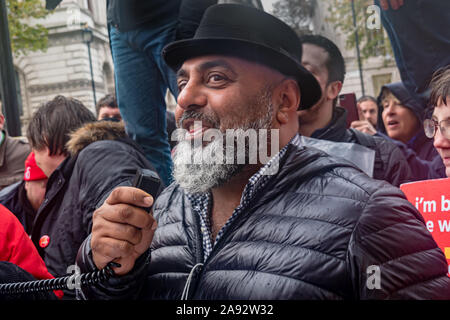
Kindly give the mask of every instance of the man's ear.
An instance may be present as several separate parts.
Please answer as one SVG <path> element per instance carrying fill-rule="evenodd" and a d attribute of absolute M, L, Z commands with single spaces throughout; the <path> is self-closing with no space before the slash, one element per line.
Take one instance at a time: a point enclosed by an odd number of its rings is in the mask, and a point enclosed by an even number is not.
<path fill-rule="evenodd" d="M 333 100 L 337 98 L 338 97 L 343 85 L 344 84 L 340 81 L 334 81 L 327 85 L 327 86 L 325 91 L 328 99 L 331 100 Z"/>
<path fill-rule="evenodd" d="M 285 79 L 278 87 L 275 91 L 277 98 L 275 103 L 277 103 L 278 107 L 276 110 L 276 119 L 281 125 L 286 124 L 293 115 L 296 117 L 298 108 L 300 103 L 301 95 L 299 87 L 297 82 L 293 79 Z"/>
<path fill-rule="evenodd" d="M 3 114 L 0 114 L 0 129 L 2 129 L 5 121 L 5 118 Z"/>

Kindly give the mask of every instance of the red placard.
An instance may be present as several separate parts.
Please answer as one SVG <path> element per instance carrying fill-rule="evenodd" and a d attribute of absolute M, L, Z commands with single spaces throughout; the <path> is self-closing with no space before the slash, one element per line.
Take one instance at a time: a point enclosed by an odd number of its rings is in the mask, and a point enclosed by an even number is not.
<path fill-rule="evenodd" d="M 449 275 L 450 273 L 450 178 L 446 178 L 444 179 L 440 179 L 421 181 L 403 184 L 400 187 L 408 199 L 419 211 L 422 215 L 426 223 L 427 228 L 440 248 L 442 249 L 446 256 L 449 267 Z"/>

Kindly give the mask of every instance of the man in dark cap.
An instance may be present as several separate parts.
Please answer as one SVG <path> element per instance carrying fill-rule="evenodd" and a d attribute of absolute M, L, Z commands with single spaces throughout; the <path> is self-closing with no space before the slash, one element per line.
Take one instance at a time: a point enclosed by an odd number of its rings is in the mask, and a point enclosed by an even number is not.
<path fill-rule="evenodd" d="M 339 299 L 427 298 L 450 299 L 450 285 L 445 257 L 430 235 L 419 213 L 405 198 L 401 191 L 385 182 L 373 180 L 344 160 L 338 160 L 316 149 L 303 146 L 299 142 L 297 110 L 312 107 L 320 99 L 321 89 L 313 75 L 301 66 L 301 43 L 293 30 L 275 17 L 253 8 L 229 4 L 210 7 L 206 12 L 193 39 L 171 43 L 163 51 L 164 60 L 176 71 L 179 90 L 176 118 L 182 133 L 174 154 L 175 180 L 155 202 L 154 218 L 141 208 L 153 205 L 152 197 L 136 188 L 122 187 L 114 189 L 101 207 L 94 212 L 92 233 L 83 243 L 78 253 L 77 262 L 83 272 L 103 268 L 112 261 L 121 264 L 113 268 L 119 276 L 100 284 L 82 288 L 86 297 L 100 298 L 191 299 Z M 245 152 L 241 160 L 236 154 L 242 135 L 238 131 L 244 134 Z M 274 154 L 266 161 L 268 143 Z M 256 131 L 261 139 L 252 142 L 252 135 Z M 256 150 L 260 153 L 257 161 L 251 161 Z M 219 134 L 226 134 L 225 147 Z"/>

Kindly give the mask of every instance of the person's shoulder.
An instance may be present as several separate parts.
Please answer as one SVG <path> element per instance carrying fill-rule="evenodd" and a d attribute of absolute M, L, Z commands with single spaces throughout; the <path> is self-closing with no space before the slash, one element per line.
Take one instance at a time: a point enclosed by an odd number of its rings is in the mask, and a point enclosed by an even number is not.
<path fill-rule="evenodd" d="M 379 150 L 382 161 L 391 165 L 396 163 L 404 167 L 409 167 L 406 157 L 400 146 L 395 143 L 380 136 L 373 136 L 374 139 L 377 145 L 378 150 Z"/>
<path fill-rule="evenodd" d="M 7 208 L 1 204 L 0 205 L 0 230 L 5 233 L 9 233 L 12 231 L 18 231 L 23 230 L 23 228 L 20 222 L 14 214 Z"/>
<path fill-rule="evenodd" d="M 306 147 L 302 148 L 297 146 L 298 150 L 291 157 L 288 165 L 290 173 L 286 174 L 292 176 L 288 179 L 299 182 L 291 185 L 300 192 L 305 188 L 304 182 L 308 183 L 310 187 L 317 186 L 319 192 L 344 197 L 351 197 L 365 201 L 376 189 L 390 185 L 382 181 L 376 180 L 371 178 L 353 164 L 347 160 L 339 157 L 332 156 L 327 153 L 312 147 Z"/>
<path fill-rule="evenodd" d="M 103 146 L 105 141 L 113 141 L 118 139 L 127 137 L 125 130 L 124 124 L 120 122 L 102 121 L 98 121 L 96 122 L 88 123 L 71 134 L 70 138 L 66 145 L 68 151 L 72 156 L 80 154 L 84 150 L 88 148 L 92 148 L 93 145 L 98 146 Z"/>
<path fill-rule="evenodd" d="M 7 136 L 6 139 L 7 144 L 13 147 L 14 151 L 16 151 L 16 153 L 19 149 L 20 151 L 25 150 L 29 152 L 30 148 L 28 141 L 26 137 L 11 137 Z"/>
<path fill-rule="evenodd" d="M 26 137 L 20 136 L 17 137 L 11 137 L 9 138 L 13 140 L 14 141 L 20 143 L 18 144 L 23 144 L 28 145 L 28 141 Z"/>
<path fill-rule="evenodd" d="M 25 138 L 19 137 L 6 137 L 5 144 L 5 153 L 9 163 L 13 167 L 23 167 L 26 159 L 31 151 L 30 145 Z"/>
<path fill-rule="evenodd" d="M 399 221 L 409 220 L 416 221 L 420 224 L 421 218 L 420 214 L 406 198 L 402 191 L 385 180 L 374 179 L 363 173 L 358 173 L 350 168 L 340 167 L 336 167 L 325 175 L 327 183 L 323 193 L 325 195 L 330 195 L 355 201 L 355 205 L 358 209 L 348 213 L 355 216 L 355 220 L 359 226 L 363 226 L 358 231 L 373 233 L 366 230 L 373 229 L 381 230 L 393 223 L 400 223 Z M 383 219 L 383 223 L 378 222 Z"/>
<path fill-rule="evenodd" d="M 110 140 L 100 140 L 93 142 L 85 147 L 84 149 L 80 151 L 80 155 L 84 153 L 89 153 L 93 151 L 93 150 L 97 150 L 110 152 L 119 151 L 130 150 L 134 150 L 135 148 L 122 140 L 123 139 L 112 139 Z"/>
<path fill-rule="evenodd" d="M 384 180 L 372 178 L 361 172 L 356 172 L 355 169 L 347 167 L 336 167 L 330 173 L 337 178 L 332 182 L 343 191 L 346 185 L 349 188 L 363 190 L 367 197 L 365 197 L 367 201 L 380 196 L 393 197 L 397 199 L 401 198 L 404 200 L 406 200 L 403 193 L 399 188 Z M 341 183 L 346 180 L 345 184 Z"/>
<path fill-rule="evenodd" d="M 380 148 L 388 150 L 400 150 L 400 149 L 396 144 L 389 140 L 388 140 L 381 136 L 375 135 L 373 136 L 372 136 L 378 148 Z"/>
<path fill-rule="evenodd" d="M 330 186 L 334 186 L 339 193 L 350 195 L 352 191 L 360 195 L 360 198 L 366 200 L 375 192 L 381 188 L 389 188 L 393 186 L 382 180 L 373 179 L 354 167 L 346 166 L 337 166 L 324 175 Z"/>
<path fill-rule="evenodd" d="M 4 200 L 5 201 L 13 197 L 19 190 L 19 188 L 23 187 L 24 181 L 19 181 L 17 182 L 12 184 L 0 190 L 0 204 L 2 204 Z"/>

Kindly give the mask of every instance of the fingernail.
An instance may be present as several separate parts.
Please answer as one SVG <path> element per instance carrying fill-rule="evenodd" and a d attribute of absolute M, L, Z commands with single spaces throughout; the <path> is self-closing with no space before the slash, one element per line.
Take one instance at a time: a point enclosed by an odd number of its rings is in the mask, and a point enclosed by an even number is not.
<path fill-rule="evenodd" d="M 153 231 L 157 229 L 157 223 L 155 220 L 152 225 L 151 230 Z"/>
<path fill-rule="evenodd" d="M 143 200 L 145 204 L 145 205 L 150 206 L 153 204 L 153 200 L 152 197 L 147 196 L 147 198 L 146 196 Z"/>

